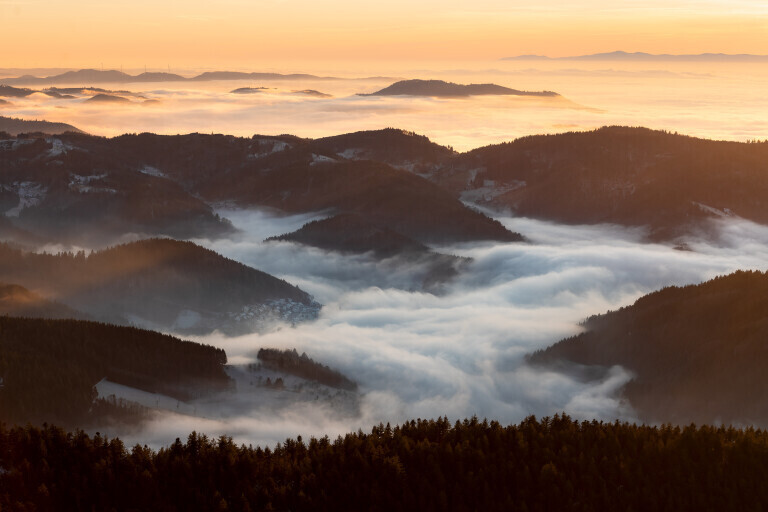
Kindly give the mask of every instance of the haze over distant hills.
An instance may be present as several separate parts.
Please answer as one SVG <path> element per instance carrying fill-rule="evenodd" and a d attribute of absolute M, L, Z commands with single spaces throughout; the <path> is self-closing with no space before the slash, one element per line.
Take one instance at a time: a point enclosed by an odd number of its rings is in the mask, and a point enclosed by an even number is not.
<path fill-rule="evenodd" d="M 518 61 L 548 60 L 592 61 L 628 61 L 632 62 L 655 61 L 677 61 L 682 62 L 686 61 L 703 62 L 768 62 L 768 55 L 711 53 L 691 54 L 652 54 L 641 52 L 614 51 L 610 52 L 593 54 L 561 57 L 551 57 L 540 55 L 522 55 L 502 58 L 501 60 Z"/>
<path fill-rule="evenodd" d="M 194 82 L 222 80 L 341 80 L 341 78 L 298 73 L 285 74 L 277 73 L 218 71 L 206 72 L 190 77 L 164 72 L 146 72 L 134 75 L 115 70 L 81 69 L 43 77 L 28 75 L 16 77 L 0 78 L 0 83 L 11 85 L 75 84 L 114 83 L 167 82 Z"/>
<path fill-rule="evenodd" d="M 534 92 L 517 90 L 494 84 L 472 84 L 466 85 L 438 80 L 427 80 L 413 79 L 399 81 L 385 88 L 371 94 L 359 94 L 363 96 L 392 96 L 399 95 L 445 97 L 461 97 L 483 95 L 503 95 L 526 96 L 554 97 L 560 95 L 551 91 L 544 91 Z"/>

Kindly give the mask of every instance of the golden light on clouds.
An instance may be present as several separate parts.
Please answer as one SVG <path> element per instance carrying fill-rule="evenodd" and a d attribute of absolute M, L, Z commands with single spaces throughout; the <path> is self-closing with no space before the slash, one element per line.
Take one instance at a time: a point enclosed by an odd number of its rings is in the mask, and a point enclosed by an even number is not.
<path fill-rule="evenodd" d="M 0 42 L 6 50 L 3 66 L 92 66 L 96 65 L 163 68 L 171 62 L 179 66 L 230 66 L 249 67 L 260 63 L 320 59 L 327 60 L 496 59 L 511 55 L 532 53 L 558 56 L 619 50 L 659 53 L 692 53 L 711 52 L 768 54 L 768 8 L 763 1 L 564 1 L 516 2 L 489 0 L 473 2 L 425 0 L 417 2 L 401 0 L 383 2 L 286 0 L 156 1 L 104 1 L 0 0 Z"/>

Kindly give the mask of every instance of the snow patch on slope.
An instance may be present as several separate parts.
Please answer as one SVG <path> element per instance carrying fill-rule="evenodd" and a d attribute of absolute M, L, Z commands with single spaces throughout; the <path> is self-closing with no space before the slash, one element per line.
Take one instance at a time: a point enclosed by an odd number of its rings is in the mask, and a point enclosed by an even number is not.
<path fill-rule="evenodd" d="M 152 166 L 146 165 L 142 168 L 138 170 L 140 173 L 156 177 L 166 178 L 166 175 L 158 169 Z"/>
<path fill-rule="evenodd" d="M 699 209 L 703 211 L 714 215 L 722 218 L 734 216 L 733 212 L 728 208 L 724 208 L 721 210 L 698 202 L 692 201 L 692 204 L 696 205 Z"/>
<path fill-rule="evenodd" d="M 527 183 L 521 180 L 514 180 L 508 183 L 502 183 L 498 184 L 493 180 L 484 180 L 483 186 L 478 188 L 464 191 L 461 194 L 461 200 L 470 203 L 489 202 L 497 197 L 513 190 L 525 187 Z"/>
<path fill-rule="evenodd" d="M 313 166 L 317 164 L 328 163 L 333 163 L 338 161 L 334 159 L 323 155 L 314 154 L 313 152 L 312 157 L 312 161 L 309 166 Z"/>
<path fill-rule="evenodd" d="M 86 176 L 73 174 L 70 177 L 69 189 L 79 193 L 106 193 L 113 194 L 117 193 L 117 190 L 112 188 L 91 186 L 90 183 L 97 180 L 105 178 L 109 174 L 105 173 L 98 175 L 90 175 Z"/>
<path fill-rule="evenodd" d="M 68 144 L 66 144 L 58 138 L 49 138 L 45 140 L 53 146 L 48 152 L 48 157 L 55 157 L 67 153 L 68 150 L 74 149 L 74 147 Z"/>
<path fill-rule="evenodd" d="M 350 148 L 336 154 L 338 156 L 345 159 L 354 160 L 362 158 L 362 154 L 366 151 L 358 148 Z"/>
<path fill-rule="evenodd" d="M 35 182 L 27 181 L 25 182 L 13 182 L 12 189 L 19 195 L 19 203 L 16 207 L 12 208 L 5 212 L 6 217 L 18 217 L 21 211 L 25 208 L 39 204 L 45 197 L 47 192 L 47 187 Z"/>
<path fill-rule="evenodd" d="M 274 139 L 263 138 L 261 139 L 255 139 L 255 149 L 252 144 L 251 148 L 256 150 L 255 152 L 248 155 L 248 159 L 256 159 L 264 157 L 268 155 L 281 152 L 291 148 L 292 145 L 283 141 Z"/>

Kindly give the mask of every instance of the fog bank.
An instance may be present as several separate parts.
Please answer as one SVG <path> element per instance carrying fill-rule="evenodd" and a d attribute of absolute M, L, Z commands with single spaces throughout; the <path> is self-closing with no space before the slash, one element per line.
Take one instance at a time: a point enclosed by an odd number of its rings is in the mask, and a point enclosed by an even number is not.
<path fill-rule="evenodd" d="M 259 347 L 293 348 L 345 373 L 361 386 L 355 407 L 338 407 L 327 401 L 286 400 L 270 405 L 246 390 L 216 400 L 231 403 L 228 409 L 199 407 L 199 414 L 209 419 L 162 414 L 136 439 L 160 445 L 192 429 L 214 435 L 231 435 L 239 442 L 270 445 L 294 435 L 335 435 L 375 424 L 441 416 L 457 419 L 475 415 L 513 423 L 529 415 L 550 415 L 562 411 L 581 419 L 636 420 L 632 408 L 618 398 L 618 391 L 632 376 L 624 369 L 614 366 L 600 381 L 584 382 L 555 371 L 528 367 L 523 356 L 578 332 L 583 318 L 632 303 L 638 297 L 665 286 L 697 283 L 739 269 L 765 269 L 768 258 L 768 228 L 742 221 L 721 222 L 717 241 L 689 240 L 692 251 L 681 251 L 665 245 L 641 243 L 642 231 L 612 226 L 565 226 L 523 218 L 500 218 L 506 226 L 525 235 L 531 243 L 465 244 L 437 249 L 474 259 L 467 269 L 441 296 L 403 290 L 409 272 L 393 273 L 386 262 L 376 262 L 364 256 L 348 256 L 287 243 L 262 243 L 263 238 L 293 230 L 316 215 L 277 217 L 259 211 L 221 211 L 245 233 L 237 239 L 203 243 L 227 256 L 299 284 L 325 305 L 317 321 L 292 328 L 285 326 L 269 333 L 231 338 L 215 335 L 197 339 L 226 349 L 230 362 L 240 365 L 255 361 Z"/>

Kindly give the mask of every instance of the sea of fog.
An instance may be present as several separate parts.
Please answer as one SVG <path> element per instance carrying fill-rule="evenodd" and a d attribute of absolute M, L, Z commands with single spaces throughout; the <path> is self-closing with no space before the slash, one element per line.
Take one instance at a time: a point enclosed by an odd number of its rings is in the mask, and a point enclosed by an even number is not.
<path fill-rule="evenodd" d="M 337 76 L 343 80 L 284 80 L 114 84 L 70 84 L 129 91 L 142 97 L 131 96 L 132 103 L 114 106 L 35 95 L 25 98 L 9 98 L 11 105 L 0 106 L 0 115 L 70 123 L 90 133 L 109 136 L 130 132 L 174 133 L 211 132 L 248 136 L 258 133 L 269 135 L 288 133 L 306 137 L 318 137 L 360 130 L 393 127 L 414 131 L 462 151 L 527 135 L 591 129 L 606 125 L 638 125 L 710 138 L 742 141 L 768 138 L 768 68 L 758 64 L 728 63 L 666 63 L 491 61 L 451 63 L 359 65 L 346 69 L 341 64 L 293 69 L 260 69 L 256 63 L 251 71 L 308 72 L 321 76 Z M 494 83 L 522 90 L 559 92 L 563 97 L 555 99 L 505 96 L 455 99 L 361 96 L 406 78 L 439 79 L 464 83 Z M 235 94 L 230 91 L 243 87 L 265 88 L 254 94 Z M 324 98 L 300 93 L 309 89 L 332 96 Z"/>
<path fill-rule="evenodd" d="M 217 334 L 193 339 L 225 349 L 232 364 L 241 369 L 254 362 L 260 347 L 295 349 L 354 378 L 361 388 L 353 404 L 329 400 L 290 399 L 289 393 L 266 395 L 239 383 L 238 391 L 195 405 L 195 413 L 158 412 L 143 430 L 122 436 L 128 441 L 161 446 L 194 430 L 212 436 L 229 435 L 237 442 L 272 445 L 291 436 L 332 436 L 370 427 L 374 424 L 443 416 L 456 420 L 474 415 L 507 423 L 519 421 L 529 415 L 550 415 L 563 411 L 580 419 L 636 420 L 631 407 L 620 399 L 617 392 L 632 376 L 620 366 L 610 369 L 599 381 L 585 382 L 558 372 L 527 366 L 524 355 L 579 332 L 582 319 L 629 304 L 644 294 L 665 286 L 697 283 L 737 269 L 762 269 L 768 268 L 768 228 L 741 221 L 719 224 L 717 239 L 688 241 L 689 250 L 641 242 L 642 231 L 612 226 L 567 226 L 522 218 L 499 218 L 506 226 L 527 236 L 528 243 L 483 243 L 439 247 L 440 251 L 473 258 L 465 272 L 439 295 L 404 291 L 417 269 L 405 268 L 390 260 L 376 262 L 364 256 L 348 256 L 284 242 L 263 243 L 265 237 L 293 230 L 314 217 L 310 215 L 278 217 L 259 211 L 222 211 L 242 232 L 231 240 L 197 241 L 236 260 L 296 283 L 325 305 L 318 320 L 294 327 L 277 325 L 271 332 L 230 338 Z"/>

